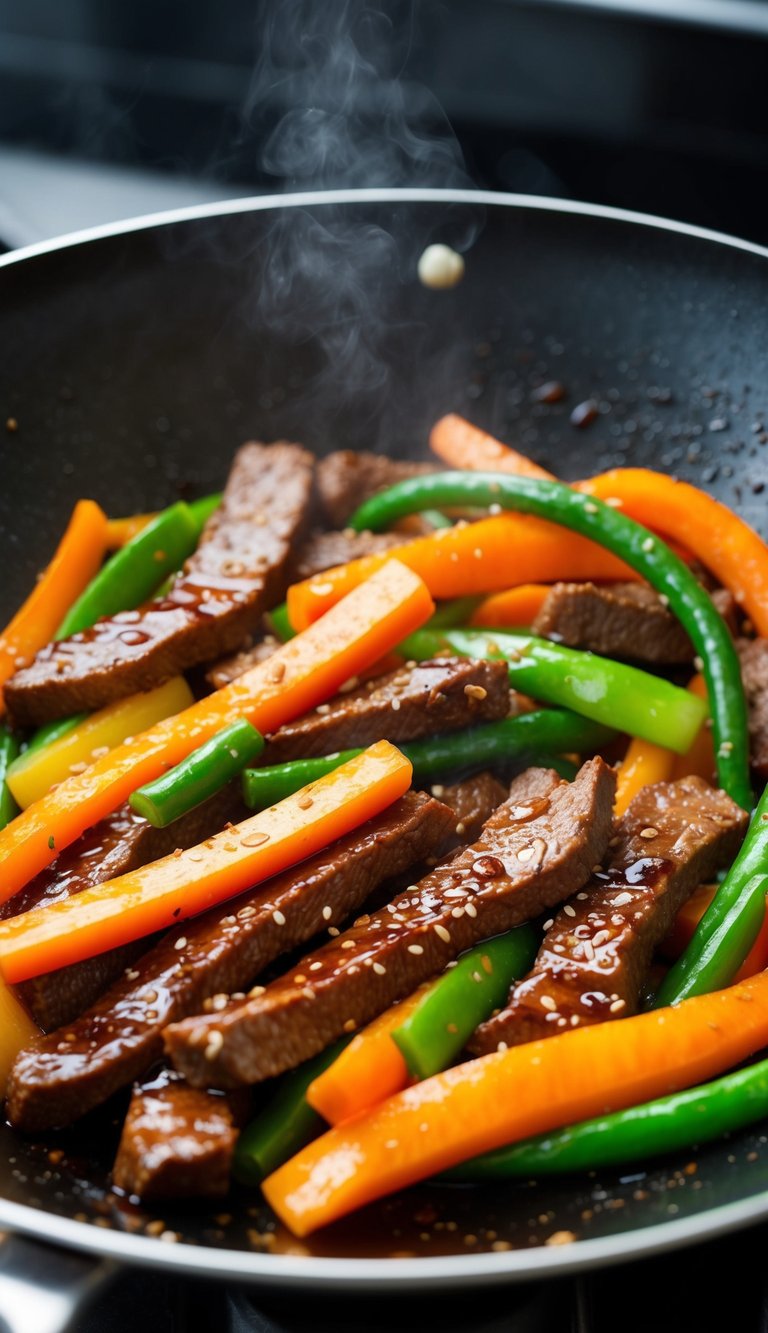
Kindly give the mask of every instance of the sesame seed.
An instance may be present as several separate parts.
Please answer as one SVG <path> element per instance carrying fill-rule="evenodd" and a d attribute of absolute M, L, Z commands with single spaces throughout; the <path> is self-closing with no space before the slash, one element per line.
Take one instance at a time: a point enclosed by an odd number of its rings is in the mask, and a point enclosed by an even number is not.
<path fill-rule="evenodd" d="M 584 892 L 580 892 L 575 895 L 577 900 L 583 901 L 588 899 L 588 895 Z M 602 867 L 597 867 L 598 870 Z"/>
<path fill-rule="evenodd" d="M 355 1019 L 349 1018 L 351 1019 L 346 1020 L 343 1026 L 343 1030 L 346 1032 L 350 1032 L 354 1031 L 357 1025 Z"/>
<path fill-rule="evenodd" d="M 467 915 L 473 918 L 477 918 L 477 907 L 472 903 L 470 902 L 465 905 L 464 909 Z"/>
<path fill-rule="evenodd" d="M 464 688 L 464 694 L 469 698 L 481 701 L 487 698 L 487 691 L 484 687 L 473 684 L 467 684 Z"/>
<path fill-rule="evenodd" d="M 522 862 L 527 862 L 534 856 L 534 850 L 532 846 L 526 846 L 517 851 L 517 859 Z"/>
<path fill-rule="evenodd" d="M 322 915 L 324 920 L 328 920 L 332 918 L 333 910 L 330 905 L 325 905 L 322 910 Z"/>
<path fill-rule="evenodd" d="M 333 926 L 328 928 L 328 934 L 333 937 L 337 937 L 340 933 L 339 928 Z"/>
<path fill-rule="evenodd" d="M 618 1012 L 626 1006 L 626 1003 L 624 999 L 618 999 L 613 1001 L 609 1007 L 609 1011 L 614 1013 Z"/>
<path fill-rule="evenodd" d="M 552 1012 L 556 1011 L 557 1006 L 555 1000 L 550 995 L 542 995 L 540 998 L 540 1002 L 542 1007 Z"/>
<path fill-rule="evenodd" d="M 652 840 L 658 836 L 658 829 L 652 826 L 648 826 L 640 831 L 639 837 L 645 840 Z"/>
<path fill-rule="evenodd" d="M 254 848 L 259 846 L 269 840 L 269 835 L 266 833 L 255 831 L 244 835 L 240 840 L 242 846 L 249 848 Z"/>
<path fill-rule="evenodd" d="M 385 975 L 386 971 L 386 967 L 382 964 L 377 961 L 373 963 L 373 971 L 378 975 Z"/>
<path fill-rule="evenodd" d="M 342 941 L 341 948 L 345 950 L 350 949 L 355 947 L 355 943 L 354 940 L 349 939 Z"/>
<path fill-rule="evenodd" d="M 595 950 L 591 941 L 587 939 L 583 941 L 581 947 L 584 955 L 588 961 L 593 961 L 595 957 Z"/>
<path fill-rule="evenodd" d="M 565 904 L 563 908 L 564 914 L 572 918 L 576 916 L 576 910 L 569 904 Z"/>
<path fill-rule="evenodd" d="M 310 795 L 305 795 L 300 797 L 297 803 L 300 809 L 306 810 L 312 807 L 313 803 L 313 799 Z"/>
<path fill-rule="evenodd" d="M 283 913 L 279 909 L 275 909 L 272 913 L 272 920 L 279 926 L 284 926 L 286 923 L 286 919 Z"/>
<path fill-rule="evenodd" d="M 595 947 L 599 947 L 611 939 L 611 934 L 609 930 L 603 929 L 597 932 L 594 936 L 592 942 Z"/>
<path fill-rule="evenodd" d="M 174 948 L 177 950 L 181 950 L 185 948 L 187 944 L 187 937 L 181 936 L 175 941 Z"/>
<path fill-rule="evenodd" d="M 628 892 L 622 892 L 617 897 L 612 900 L 612 906 L 617 907 L 624 906 L 632 902 L 633 898 L 632 894 Z"/>
<path fill-rule="evenodd" d="M 316 993 L 310 986 L 306 986 L 302 989 L 301 993 L 303 997 L 309 1000 L 316 1000 Z"/>
<path fill-rule="evenodd" d="M 642 550 L 647 553 L 652 551 L 654 548 L 654 543 L 653 539 L 649 535 L 642 543 Z"/>
<path fill-rule="evenodd" d="M 434 784 L 431 788 L 431 792 L 434 797 L 439 798 L 443 796 L 445 791 L 444 785 L 440 784 Z"/>
<path fill-rule="evenodd" d="M 449 932 L 442 924 L 435 924 L 434 930 L 438 937 L 446 943 L 451 943 L 451 937 Z"/>
<path fill-rule="evenodd" d="M 212 1061 L 223 1047 L 223 1034 L 218 1030 L 214 1029 L 208 1035 L 208 1040 L 204 1052 L 205 1060 Z"/>
<path fill-rule="evenodd" d="M 497 1043 L 496 1052 L 502 1052 L 508 1050 L 508 1042 L 501 1040 Z"/>
<path fill-rule="evenodd" d="M 412 944 L 407 947 L 409 953 L 416 955 L 422 955 L 424 951 L 422 946 L 418 944 Z"/>
<path fill-rule="evenodd" d="M 457 907 L 452 908 L 451 913 L 452 918 L 456 919 L 460 919 L 464 914 L 464 908 L 460 906 L 455 906 Z"/>
<path fill-rule="evenodd" d="M 457 836 L 463 836 L 466 831 L 466 825 L 462 822 L 458 822 L 455 828 L 455 832 Z"/>
<path fill-rule="evenodd" d="M 258 998 L 265 993 L 266 988 L 262 985 L 256 985 L 249 990 L 248 995 L 251 998 Z"/>
<path fill-rule="evenodd" d="M 598 506 L 594 502 L 588 501 L 583 506 L 585 512 L 591 515 L 599 513 Z"/>
<path fill-rule="evenodd" d="M 399 711 L 401 707 L 401 703 L 399 699 L 395 698 L 390 701 L 390 706 L 392 711 Z"/>
<path fill-rule="evenodd" d="M 296 974 L 294 977 L 294 984 L 301 986 L 305 983 L 307 978 L 304 974 Z"/>
<path fill-rule="evenodd" d="M 217 1011 L 223 1010 L 229 1002 L 229 996 L 225 993 L 219 993 L 210 998 L 208 1002 L 208 1007 L 210 1010 Z"/>
<path fill-rule="evenodd" d="M 276 684 L 281 682 L 285 674 L 285 662 L 276 662 L 272 667 L 270 674 L 270 678 L 271 682 Z"/>
<path fill-rule="evenodd" d="M 547 931 L 552 928 L 554 922 L 554 918 L 550 918 L 544 922 L 543 929 Z"/>
<path fill-rule="evenodd" d="M 326 703 L 317 706 L 315 711 L 321 715 L 327 715 L 330 711 L 330 705 Z"/>

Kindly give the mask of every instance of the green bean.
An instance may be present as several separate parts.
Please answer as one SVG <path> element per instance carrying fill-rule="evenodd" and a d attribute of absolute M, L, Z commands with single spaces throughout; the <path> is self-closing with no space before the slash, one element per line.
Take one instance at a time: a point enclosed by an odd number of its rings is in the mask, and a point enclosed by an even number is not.
<path fill-rule="evenodd" d="M 446 1068 L 459 1054 L 478 1025 L 506 1000 L 511 984 L 531 969 L 538 948 L 539 932 L 530 924 L 524 924 L 502 935 L 486 941 L 467 952 L 435 982 L 401 1026 L 391 1031 L 391 1037 L 400 1050 L 413 1077 L 422 1080 Z"/>
<path fill-rule="evenodd" d="M 547 703 L 561 705 L 587 717 L 681 753 L 688 751 L 706 716 L 706 703 L 695 695 L 645 671 L 591 653 L 579 651 L 526 634 L 493 631 L 456 629 L 437 632 L 421 629 L 404 641 L 400 650 L 408 657 L 423 661 L 447 650 L 475 658 L 502 658 L 508 662 L 511 684 Z"/>
<path fill-rule="evenodd" d="M 6 775 L 10 766 L 20 753 L 20 747 L 18 739 L 5 725 L 0 724 L 0 829 L 4 828 L 19 812 L 19 808 L 14 799 L 6 782 Z"/>
<path fill-rule="evenodd" d="M 239 773 L 260 754 L 264 747 L 263 736 L 245 719 L 240 719 L 220 731 L 165 774 L 135 791 L 129 798 L 130 807 L 156 827 L 165 827 L 212 796 Z"/>
<path fill-rule="evenodd" d="M 615 735 L 609 729 L 565 710 L 547 709 L 480 725 L 462 731 L 400 744 L 399 749 L 414 763 L 413 783 L 427 784 L 446 775 L 459 776 L 491 766 L 519 765 L 534 758 L 544 764 L 550 763 L 542 755 L 577 752 L 591 752 L 604 746 Z M 243 792 L 246 805 L 255 810 L 267 808 L 362 753 L 361 747 L 320 757 L 246 770 L 243 776 Z"/>
<path fill-rule="evenodd" d="M 659 537 L 603 502 L 560 483 L 496 473 L 448 471 L 404 481 L 366 502 L 350 520 L 355 530 L 386 528 L 397 519 L 429 507 L 496 506 L 538 515 L 578 532 L 609 549 L 637 571 L 665 597 L 691 639 L 703 665 L 712 717 L 719 784 L 746 810 L 753 803 L 749 777 L 747 711 L 738 656 L 727 627 L 709 597 L 686 566 Z"/>

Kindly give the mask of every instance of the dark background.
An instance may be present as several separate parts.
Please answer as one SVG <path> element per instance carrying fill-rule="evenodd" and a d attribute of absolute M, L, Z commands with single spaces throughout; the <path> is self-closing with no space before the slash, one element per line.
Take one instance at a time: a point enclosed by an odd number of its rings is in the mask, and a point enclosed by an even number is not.
<path fill-rule="evenodd" d="M 379 0 L 376 4 L 357 0 L 131 0 L 0 0 L 0 234 L 13 244 L 124 214 L 225 195 L 332 185 L 468 184 L 606 203 L 658 213 L 768 242 L 768 4 L 763 0 L 560 0 Z M 292 116 L 311 109 L 315 118 L 297 126 Z M 350 43 L 359 60 L 350 70 Z"/>

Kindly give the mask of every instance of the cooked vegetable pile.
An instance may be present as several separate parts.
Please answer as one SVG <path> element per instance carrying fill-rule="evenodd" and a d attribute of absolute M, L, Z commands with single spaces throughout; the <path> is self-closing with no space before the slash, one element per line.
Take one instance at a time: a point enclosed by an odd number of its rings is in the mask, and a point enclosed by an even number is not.
<path fill-rule="evenodd" d="M 429 442 L 442 465 L 400 463 L 369 453 L 334 453 L 319 462 L 298 444 L 246 445 L 237 453 L 224 492 L 150 514 L 110 520 L 92 500 L 80 500 L 49 566 L 0 638 L 0 1003 L 0 1070 L 11 1124 L 38 1135 L 71 1124 L 128 1086 L 133 1091 L 113 1172 L 114 1188 L 145 1199 L 260 1189 L 283 1224 L 300 1237 L 415 1181 L 496 1181 L 634 1162 L 737 1129 L 768 1113 L 768 1038 L 768 546 L 735 513 L 693 486 L 644 469 L 617 470 L 568 486 L 458 416 L 436 423 Z"/>

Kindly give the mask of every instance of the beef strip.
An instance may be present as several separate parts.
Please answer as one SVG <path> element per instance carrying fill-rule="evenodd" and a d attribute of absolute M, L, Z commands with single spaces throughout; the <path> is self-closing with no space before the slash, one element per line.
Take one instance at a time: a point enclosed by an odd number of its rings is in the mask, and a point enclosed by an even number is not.
<path fill-rule="evenodd" d="M 241 992 L 269 962 L 327 928 L 336 929 L 384 880 L 397 875 L 439 845 L 453 820 L 453 812 L 433 798 L 412 791 L 378 816 L 301 865 L 169 932 L 79 1019 L 20 1052 L 9 1079 L 8 1115 L 15 1126 L 34 1132 L 71 1122 L 144 1073 L 162 1053 L 162 1030 L 167 1023 L 199 1011 L 209 999 L 213 1012 L 229 1001 L 229 991 Z"/>
<path fill-rule="evenodd" d="M 127 1194 L 146 1199 L 223 1196 L 229 1189 L 231 1164 L 239 1129 L 247 1113 L 247 1103 L 239 1093 L 224 1095 L 201 1089 L 194 1089 L 167 1070 L 157 1077 L 134 1087 L 123 1129 L 113 1170 L 113 1184 Z"/>
<path fill-rule="evenodd" d="M 258 642 L 250 644 L 236 653 L 217 660 L 205 673 L 205 682 L 215 690 L 222 688 L 241 676 L 252 667 L 269 659 L 281 645 L 279 640 L 272 634 L 265 634 Z"/>
<path fill-rule="evenodd" d="M 432 787 L 432 794 L 451 808 L 454 813 L 455 825 L 439 850 L 441 858 L 456 848 L 475 842 L 480 835 L 484 825 L 491 815 L 508 797 L 510 789 L 487 770 L 476 774 L 460 782 L 445 786 L 437 784 Z"/>
<path fill-rule="evenodd" d="M 768 639 L 757 638 L 753 640 L 741 639 L 736 642 L 740 659 L 742 675 L 747 700 L 749 716 L 750 755 L 752 768 L 762 781 L 768 780 Z"/>
<path fill-rule="evenodd" d="M 171 1024 L 165 1032 L 166 1049 L 177 1069 L 195 1086 L 231 1087 L 260 1081 L 297 1065 L 343 1034 L 369 1021 L 476 942 L 517 925 L 562 900 L 586 882 L 605 849 L 611 833 L 615 774 L 600 758 L 585 763 L 573 783 L 563 782 L 551 770 L 529 770 L 512 784 L 509 798 L 488 820 L 479 839 L 436 868 L 385 908 L 359 918 L 351 929 L 303 959 L 291 972 L 268 985 L 263 994 L 236 1001 L 221 1011 Z"/>
<path fill-rule="evenodd" d="M 177 847 L 188 848 L 219 831 L 228 820 L 237 821 L 246 815 L 238 784 L 233 783 L 165 829 L 156 829 L 127 805 L 87 832 L 10 899 L 0 906 L 0 921 L 71 896 L 171 853 Z M 19 984 L 14 988 L 40 1027 L 46 1032 L 68 1023 L 94 1002 L 121 972 L 146 949 L 146 941 L 138 940 Z"/>
<path fill-rule="evenodd" d="M 356 532 L 350 528 L 339 531 L 320 531 L 312 533 L 298 552 L 291 570 L 292 581 L 299 581 L 359 558 L 386 553 L 403 544 L 407 538 L 401 533 L 375 533 L 368 531 Z"/>
<path fill-rule="evenodd" d="M 389 457 L 364 451 L 343 450 L 331 453 L 318 462 L 316 476 L 317 489 L 322 507 L 330 525 L 335 528 L 343 528 L 348 519 L 365 500 L 401 481 L 437 471 L 437 465 L 396 460 Z"/>
<path fill-rule="evenodd" d="M 749 817 L 723 792 L 714 789 L 697 777 L 645 787 L 634 799 L 620 821 L 606 869 L 596 873 L 588 885 L 559 911 L 545 936 L 532 972 L 512 988 L 507 1006 L 479 1027 L 469 1046 L 477 1054 L 555 1034 L 568 1025 L 579 1026 L 630 1015 L 638 1010 L 642 987 L 656 946 L 663 940 L 677 912 L 696 886 L 732 860 L 743 837 Z"/>
<path fill-rule="evenodd" d="M 567 644 L 608 656 L 669 665 L 693 662 L 694 650 L 688 636 L 654 589 L 639 583 L 619 583 L 603 586 L 588 583 L 558 583 L 553 586 L 532 625 L 533 633 Z M 719 589 L 710 594 L 731 628 L 735 628 L 735 602 L 727 590 Z"/>
<path fill-rule="evenodd" d="M 342 694 L 268 736 L 263 759 L 267 765 L 328 754 L 351 747 L 366 746 L 383 738 L 395 743 L 465 728 L 475 723 L 504 718 L 509 710 L 510 696 L 507 665 L 499 661 L 478 661 L 462 658 L 443 658 L 403 667 L 369 681 L 360 688 Z"/>
<path fill-rule="evenodd" d="M 247 634 L 257 626 L 264 611 L 277 602 L 285 591 L 291 549 L 304 530 L 309 510 L 314 459 L 297 445 L 283 443 L 270 446 L 245 444 L 236 455 L 220 508 L 208 520 L 200 544 L 166 595 L 139 608 L 102 619 L 94 627 L 42 649 L 32 664 L 18 672 L 4 689 L 9 711 L 18 725 L 33 725 L 84 709 L 97 709 L 131 693 L 149 688 L 183 670 L 239 648 Z"/>

